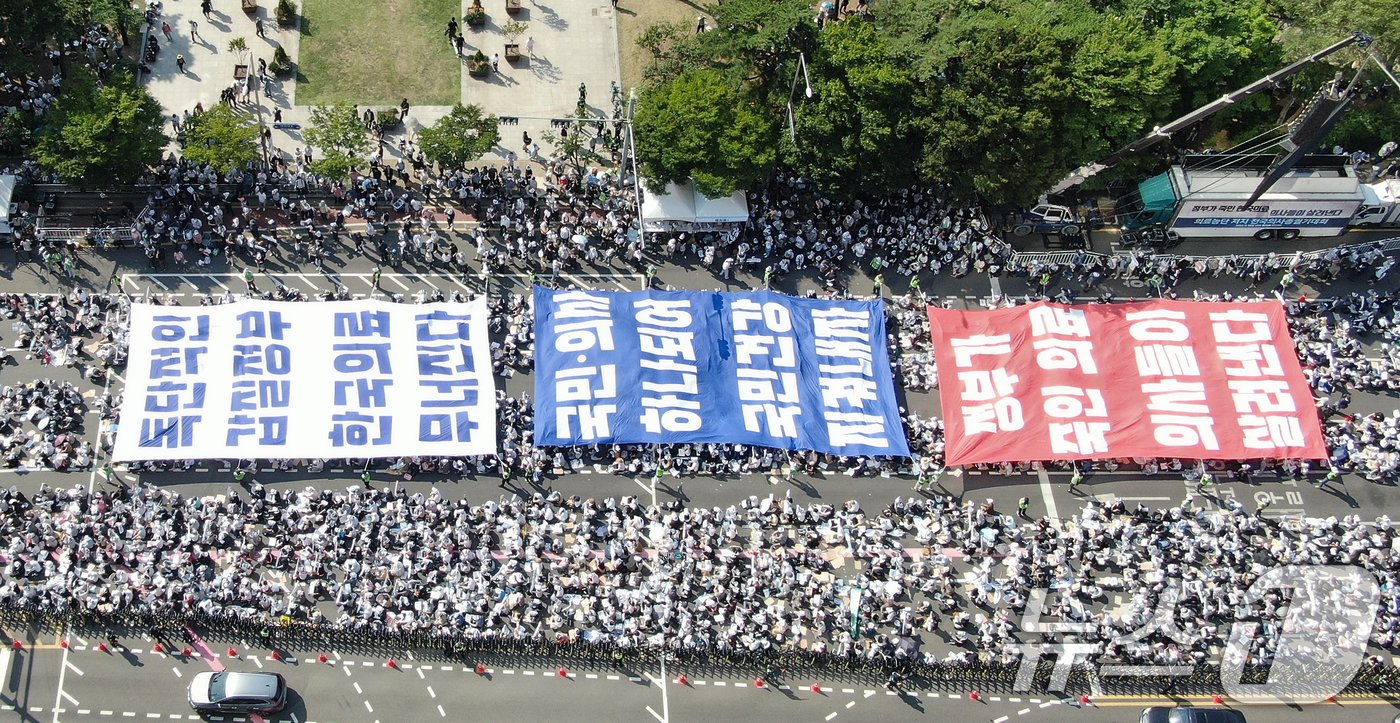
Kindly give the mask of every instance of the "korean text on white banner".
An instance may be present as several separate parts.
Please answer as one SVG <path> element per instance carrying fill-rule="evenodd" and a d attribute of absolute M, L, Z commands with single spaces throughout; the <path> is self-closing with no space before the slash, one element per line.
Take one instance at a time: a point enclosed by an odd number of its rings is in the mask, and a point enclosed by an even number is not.
<path fill-rule="evenodd" d="M 484 298 L 472 302 L 417 305 L 370 301 L 291 303 L 250 300 L 228 305 L 183 307 L 137 304 L 131 310 L 128 375 L 113 457 L 120 461 L 217 458 L 369 458 L 426 455 L 458 456 L 496 453 L 496 401 L 487 333 L 487 308 Z"/>
<path fill-rule="evenodd" d="M 886 346 L 883 301 L 835 301 L 799 298 L 773 293 L 551 291 L 535 288 L 536 342 L 535 444 L 543 447 L 606 443 L 740 443 L 787 449 L 807 449 L 844 455 L 908 456 L 909 450 L 899 413 Z"/>

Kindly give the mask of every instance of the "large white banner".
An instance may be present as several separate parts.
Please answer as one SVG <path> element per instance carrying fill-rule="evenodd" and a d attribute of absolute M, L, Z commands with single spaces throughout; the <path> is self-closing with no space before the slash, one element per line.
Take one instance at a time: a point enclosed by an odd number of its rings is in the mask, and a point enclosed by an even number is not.
<path fill-rule="evenodd" d="M 136 304 L 131 310 L 128 376 L 113 458 L 120 461 L 215 458 L 347 458 L 494 454 L 496 450 L 496 401 L 487 331 L 487 306 L 483 298 L 471 302 L 415 305 L 370 301 L 290 303 L 251 300 L 229 305 L 182 307 Z"/>

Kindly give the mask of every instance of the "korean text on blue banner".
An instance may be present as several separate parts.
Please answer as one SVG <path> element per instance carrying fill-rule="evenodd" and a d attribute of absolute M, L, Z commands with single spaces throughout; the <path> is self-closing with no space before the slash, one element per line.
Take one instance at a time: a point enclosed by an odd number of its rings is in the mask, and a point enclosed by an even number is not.
<path fill-rule="evenodd" d="M 536 387 L 535 444 L 545 447 L 606 443 L 740 443 L 787 449 L 808 449 L 844 455 L 908 456 L 909 450 L 900 418 L 886 347 L 883 302 L 804 299 L 774 293 L 554 291 L 536 287 Z"/>

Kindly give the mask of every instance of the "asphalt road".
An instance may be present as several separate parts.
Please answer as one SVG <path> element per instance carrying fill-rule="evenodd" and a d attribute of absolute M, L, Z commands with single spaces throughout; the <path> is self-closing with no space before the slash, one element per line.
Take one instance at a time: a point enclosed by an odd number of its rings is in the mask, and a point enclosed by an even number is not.
<path fill-rule="evenodd" d="M 29 642 L 24 650 L 0 650 L 0 720 L 31 721 L 199 720 L 184 701 L 192 675 L 205 670 L 271 671 L 285 676 L 292 691 L 286 710 L 271 716 L 214 715 L 208 720 L 237 722 L 264 720 L 277 723 L 388 723 L 398 721 L 648 721 L 779 720 L 802 721 L 1060 721 L 1135 722 L 1144 706 L 1184 704 L 1219 707 L 1207 697 L 1170 699 L 1105 696 L 1088 702 L 1046 694 L 982 694 L 974 701 L 968 691 L 916 689 L 892 692 L 879 686 L 807 677 L 784 677 L 778 686 L 673 667 L 640 669 L 512 667 L 492 662 L 478 675 L 473 661 L 455 661 L 375 658 L 324 651 L 281 651 L 277 660 L 266 650 L 236 645 L 234 657 L 222 645 L 208 644 L 216 650 L 154 652 L 151 639 L 127 639 L 100 651 L 96 639 L 70 633 L 66 650 L 51 639 Z M 1297 707 L 1251 705 L 1229 702 L 1254 721 L 1341 723 L 1392 720 L 1400 702 L 1342 695 L 1337 701 Z"/>
<path fill-rule="evenodd" d="M 240 645 L 236 661 L 215 645 L 210 659 L 152 653 L 150 640 L 129 640 L 109 653 L 95 650 L 96 639 L 71 632 L 60 638 L 11 630 L 26 643 L 25 649 L 0 652 L 0 720 L 190 720 L 184 694 L 190 675 L 216 662 L 240 670 L 274 669 L 286 675 L 298 694 L 289 710 L 273 720 L 306 721 L 557 720 L 654 721 L 647 707 L 678 720 L 985 720 L 994 723 L 1023 720 L 1135 721 L 1142 706 L 1175 701 L 1114 698 L 1094 700 L 1088 707 L 1044 693 L 968 700 L 965 692 L 919 690 L 910 695 L 889 695 L 882 689 L 815 680 L 787 680 L 788 690 L 755 689 L 751 680 L 714 678 L 692 671 L 686 685 L 677 684 L 678 671 L 573 670 L 562 681 L 556 670 L 493 667 L 483 677 L 462 666 L 405 660 L 394 670 L 383 661 L 331 651 L 297 651 L 276 662 L 264 651 Z M 31 263 L 15 264 L 0 250 L 0 288 L 13 292 L 62 292 L 79 285 L 98 291 L 169 295 L 189 304 L 205 293 L 244 292 L 241 266 L 151 270 L 142 255 L 129 251 L 87 255 L 76 279 L 57 278 Z M 1071 494 L 1065 474 L 992 475 L 946 475 L 935 493 L 993 502 L 1009 510 L 1022 495 L 1032 500 L 1031 515 L 1070 516 L 1089 496 L 1157 506 L 1173 504 L 1195 492 L 1180 476 L 1097 473 Z M 728 505 L 750 495 L 791 494 L 800 500 L 858 500 L 870 510 L 912 493 L 910 479 L 852 478 L 839 472 L 787 481 L 760 474 L 726 478 L 667 478 L 654 490 L 658 500 L 679 499 L 693 505 Z M 1262 477 L 1252 484 L 1221 482 L 1215 496 L 1195 498 L 1207 507 L 1232 498 L 1250 508 L 1270 500 L 1269 516 L 1374 516 L 1400 509 L 1400 490 L 1348 476 L 1332 490 Z M 652 494 L 651 482 L 586 470 L 533 487 L 527 481 L 504 489 L 497 478 L 403 482 L 390 479 L 377 481 L 421 492 L 435 485 L 451 498 L 479 499 L 551 489 L 593 497 Z M 412 264 L 385 272 L 380 288 L 407 297 L 421 290 L 472 293 L 525 293 L 531 269 L 515 268 L 500 276 L 446 275 Z M 342 285 L 356 296 L 376 295 L 370 276 L 376 261 L 343 257 L 330 275 L 309 267 L 275 266 L 257 281 L 263 289 L 282 283 L 312 294 Z M 944 275 L 922 279 L 923 293 L 959 308 L 976 308 L 991 295 L 1031 293 L 1027 279 Z M 1396 713 L 1390 701 L 1343 698 L 1340 702 L 1300 708 L 1246 708 L 1250 720 L 1389 721 Z M 140 481 L 176 487 L 185 494 L 220 494 L 234 486 L 230 469 L 210 460 L 189 473 L 146 475 Z M 694 263 L 663 266 L 659 278 L 664 284 L 687 289 L 754 288 L 762 283 L 749 275 L 728 282 Z M 559 284 L 598 289 L 639 289 L 645 282 L 635 269 L 615 266 L 562 275 Z M 358 484 L 359 469 L 331 469 L 317 475 L 256 472 L 254 477 L 265 485 L 342 487 Z M 4 471 L 0 484 L 31 488 L 98 483 L 96 472 Z M 46 377 L 80 382 L 76 370 L 45 367 L 19 353 L 16 364 L 0 370 L 4 384 Z M 1354 410 L 1388 412 L 1400 406 L 1389 395 L 1353 394 Z M 1245 290 L 1238 279 L 1208 279 L 1177 289 L 1185 297 L 1196 287 L 1207 293 Z M 1336 295 L 1369 287 L 1365 278 L 1297 291 L 1314 296 Z M 921 414 L 940 414 L 937 393 L 910 392 L 906 406 Z M 1113 280 L 1103 286 L 1121 298 L 1147 297 L 1147 288 Z M 812 277 L 787 278 L 775 288 L 792 293 L 819 287 Z M 512 394 L 532 388 L 530 375 L 519 375 L 503 383 Z M 848 281 L 854 293 L 871 293 L 872 281 L 860 275 Z M 85 432 L 93 440 L 100 430 L 92 410 Z M 891 278 L 886 287 L 899 294 L 908 281 Z M 84 395 L 93 400 L 102 391 L 87 385 Z M 331 663 L 314 662 L 319 653 L 330 655 Z"/>

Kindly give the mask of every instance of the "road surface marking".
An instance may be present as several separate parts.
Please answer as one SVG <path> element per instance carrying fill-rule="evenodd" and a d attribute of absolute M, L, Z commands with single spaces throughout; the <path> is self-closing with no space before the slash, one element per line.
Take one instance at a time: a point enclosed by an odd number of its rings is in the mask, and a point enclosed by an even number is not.
<path fill-rule="evenodd" d="M 445 718 L 446 714 L 442 706 L 438 704 L 437 709 L 440 714 L 440 716 Z"/>
<path fill-rule="evenodd" d="M 835 718 L 838 714 L 837 712 L 831 712 L 825 719 L 826 721 L 830 721 Z"/>
<path fill-rule="evenodd" d="M 364 703 L 366 707 L 368 712 L 372 713 L 373 709 L 369 701 L 365 699 Z"/>
<path fill-rule="evenodd" d="M 427 690 L 431 698 L 435 699 L 436 697 L 435 691 L 433 690 L 432 686 L 427 686 Z"/>
<path fill-rule="evenodd" d="M 1037 470 L 1040 489 L 1046 509 L 1047 516 L 1052 520 L 1059 519 L 1059 515 L 1050 484 L 1048 475 L 1043 466 Z"/>

